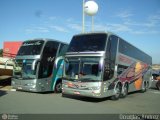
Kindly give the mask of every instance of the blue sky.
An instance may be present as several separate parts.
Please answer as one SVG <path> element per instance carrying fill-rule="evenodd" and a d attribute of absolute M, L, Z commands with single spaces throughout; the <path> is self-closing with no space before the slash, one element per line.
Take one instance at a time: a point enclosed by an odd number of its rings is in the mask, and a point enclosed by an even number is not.
<path fill-rule="evenodd" d="M 74 34 L 81 33 L 82 29 L 82 0 L 0 0 L 0 48 L 3 48 L 3 41 L 22 41 L 35 38 L 51 38 L 63 41 L 69 43 L 71 39 Z M 99 10 L 94 19 L 94 24 L 95 31 L 110 31 L 115 33 L 129 42 L 142 50 L 152 56 L 153 60 L 153 63 L 157 63 L 160 64 L 160 10 L 160 0 L 95 0 L 99 6 Z M 87 32 L 91 31 L 91 18 L 86 15 L 86 30 Z"/>

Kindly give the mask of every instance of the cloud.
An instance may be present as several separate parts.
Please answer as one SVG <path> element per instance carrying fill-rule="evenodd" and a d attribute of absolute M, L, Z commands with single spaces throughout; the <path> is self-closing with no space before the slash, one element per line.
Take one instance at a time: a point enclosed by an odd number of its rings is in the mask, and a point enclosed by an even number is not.
<path fill-rule="evenodd" d="M 107 25 L 107 31 L 111 31 L 120 32 L 131 32 L 132 30 L 129 26 L 122 24 L 115 24 L 111 23 Z"/>
<path fill-rule="evenodd" d="M 145 19 L 147 20 L 143 22 L 134 21 L 130 19 L 126 20 L 124 23 L 124 24 L 132 26 L 146 27 L 147 28 L 148 27 L 149 28 L 153 27 L 152 28 L 156 27 L 160 27 L 160 14 L 156 14 L 152 15 L 148 16 L 149 17 Z"/>
<path fill-rule="evenodd" d="M 154 14 L 150 15 L 147 16 L 146 19 L 143 20 L 143 22 L 139 21 L 136 21 L 136 19 L 133 19 L 136 17 L 134 13 L 132 11 L 125 9 L 127 10 L 122 10 L 117 14 L 113 15 L 117 18 L 114 18 L 118 21 L 114 22 L 107 23 L 100 20 L 99 19 L 98 24 L 96 20 L 94 24 L 94 30 L 97 31 L 103 31 L 120 32 L 134 34 L 138 35 L 147 34 L 160 34 L 160 11 Z M 74 33 L 77 32 L 81 32 L 82 30 L 82 22 L 71 17 L 69 18 L 60 18 L 56 16 L 49 16 L 48 18 L 47 16 L 43 24 L 38 27 L 35 26 L 37 25 L 32 26 L 24 31 L 26 31 L 26 33 L 34 33 L 36 32 L 45 33 L 53 31 L 53 30 L 62 33 L 69 33 L 70 31 Z M 85 31 L 91 31 L 91 21 L 85 21 Z"/>
<path fill-rule="evenodd" d="M 41 18 L 43 16 L 43 12 L 41 10 L 37 10 L 36 12 L 35 10 L 35 16 L 39 18 Z"/>
<path fill-rule="evenodd" d="M 135 17 L 133 13 L 131 11 L 127 10 L 122 10 L 124 11 L 121 11 L 117 14 L 115 15 L 117 19 L 118 18 L 122 21 L 120 25 L 120 23 L 111 23 L 107 25 L 107 27 L 110 31 L 111 30 L 118 32 L 128 32 L 128 33 L 140 35 L 145 34 L 159 34 L 160 32 L 160 11 L 154 14 L 147 16 L 146 19 L 143 20 L 143 22 L 135 21 L 135 18 L 133 21 L 133 16 Z"/>
<path fill-rule="evenodd" d="M 103 24 L 98 24 L 94 25 L 94 27 L 95 30 L 103 31 L 107 31 L 107 26 Z"/>
<path fill-rule="evenodd" d="M 69 18 L 65 21 L 70 22 L 74 22 L 74 18 Z"/>
<path fill-rule="evenodd" d="M 148 21 L 149 21 L 151 25 L 155 27 L 155 26 L 159 26 L 160 28 L 160 12 L 155 13 L 157 14 L 151 15 L 149 16 Z"/>
<path fill-rule="evenodd" d="M 28 34 L 35 33 L 46 33 L 50 32 L 49 29 L 42 27 L 36 27 L 32 28 L 29 28 L 24 31 Z"/>
<path fill-rule="evenodd" d="M 52 25 L 50 26 L 42 27 L 38 27 L 28 28 L 24 31 L 28 34 L 35 33 L 48 33 L 52 31 L 53 30 L 60 32 L 66 33 L 69 32 L 66 28 L 60 26 L 56 26 Z"/>
<path fill-rule="evenodd" d="M 57 17 L 53 16 L 48 17 L 49 20 L 56 20 Z"/>
<path fill-rule="evenodd" d="M 54 25 L 53 25 L 49 27 L 57 31 L 65 33 L 70 32 L 65 28 L 60 26 Z"/>
<path fill-rule="evenodd" d="M 124 19 L 128 18 L 134 15 L 135 14 L 133 14 L 128 10 L 123 10 L 119 12 L 116 16 L 121 18 Z"/>
<path fill-rule="evenodd" d="M 75 23 L 70 23 L 66 26 L 69 28 L 76 31 L 81 31 L 82 29 L 82 25 Z"/>

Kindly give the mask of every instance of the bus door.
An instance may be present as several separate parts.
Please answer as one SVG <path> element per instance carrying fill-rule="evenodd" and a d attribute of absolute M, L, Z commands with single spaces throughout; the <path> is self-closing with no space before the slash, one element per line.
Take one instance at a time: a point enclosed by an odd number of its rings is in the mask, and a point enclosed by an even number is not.
<path fill-rule="evenodd" d="M 59 43 L 54 41 L 47 41 L 47 42 L 44 48 L 42 55 L 41 61 L 39 63 L 38 81 L 38 83 L 40 82 L 42 84 L 44 91 L 50 91 L 51 87 L 51 86 L 53 83 L 52 79 L 53 75 L 52 74 L 54 63 L 57 53 L 58 47 L 59 47 Z"/>
<path fill-rule="evenodd" d="M 116 74 L 115 69 L 116 63 L 115 65 L 116 60 L 117 50 L 118 37 L 117 37 L 113 35 L 112 35 L 110 36 L 109 36 L 106 49 L 105 54 L 104 65 L 103 80 L 103 86 L 102 86 L 103 88 L 102 89 L 104 93 L 104 95 L 109 94 L 108 92 L 110 92 L 111 89 L 112 91 L 114 88 L 114 83 L 116 80 L 116 76 L 115 78 Z M 108 91 L 106 90 L 110 90 L 109 91 Z"/>

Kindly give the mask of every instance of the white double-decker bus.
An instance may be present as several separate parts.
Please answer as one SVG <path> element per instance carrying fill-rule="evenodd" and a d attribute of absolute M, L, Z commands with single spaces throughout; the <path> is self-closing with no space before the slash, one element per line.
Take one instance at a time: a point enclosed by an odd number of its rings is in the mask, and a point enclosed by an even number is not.
<path fill-rule="evenodd" d="M 26 91 L 39 92 L 53 91 L 57 92 L 61 92 L 62 84 L 62 79 L 63 61 L 63 57 L 68 47 L 68 44 L 56 40 L 50 39 L 34 39 L 32 40 L 28 40 L 23 42 L 22 46 L 21 46 L 15 59 L 15 64 L 13 70 L 12 85 L 14 89 Z"/>
<path fill-rule="evenodd" d="M 73 36 L 68 49 L 65 56 L 64 70 L 63 74 L 62 87 L 62 94 L 66 94 L 91 97 L 100 98 L 111 96 L 112 99 L 117 99 L 121 97 L 126 97 L 129 92 L 135 91 L 139 90 L 145 92 L 148 88 L 150 83 L 151 77 L 151 70 L 152 58 L 148 55 L 116 35 L 109 32 L 105 33 L 101 32 L 99 33 L 86 33 Z"/>

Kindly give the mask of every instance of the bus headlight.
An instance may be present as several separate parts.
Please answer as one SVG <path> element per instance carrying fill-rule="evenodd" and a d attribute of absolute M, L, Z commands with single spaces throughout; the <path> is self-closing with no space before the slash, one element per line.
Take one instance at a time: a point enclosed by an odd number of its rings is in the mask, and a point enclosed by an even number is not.
<path fill-rule="evenodd" d="M 33 86 L 34 88 L 35 84 L 36 83 L 29 83 L 24 85 L 29 86 Z"/>

